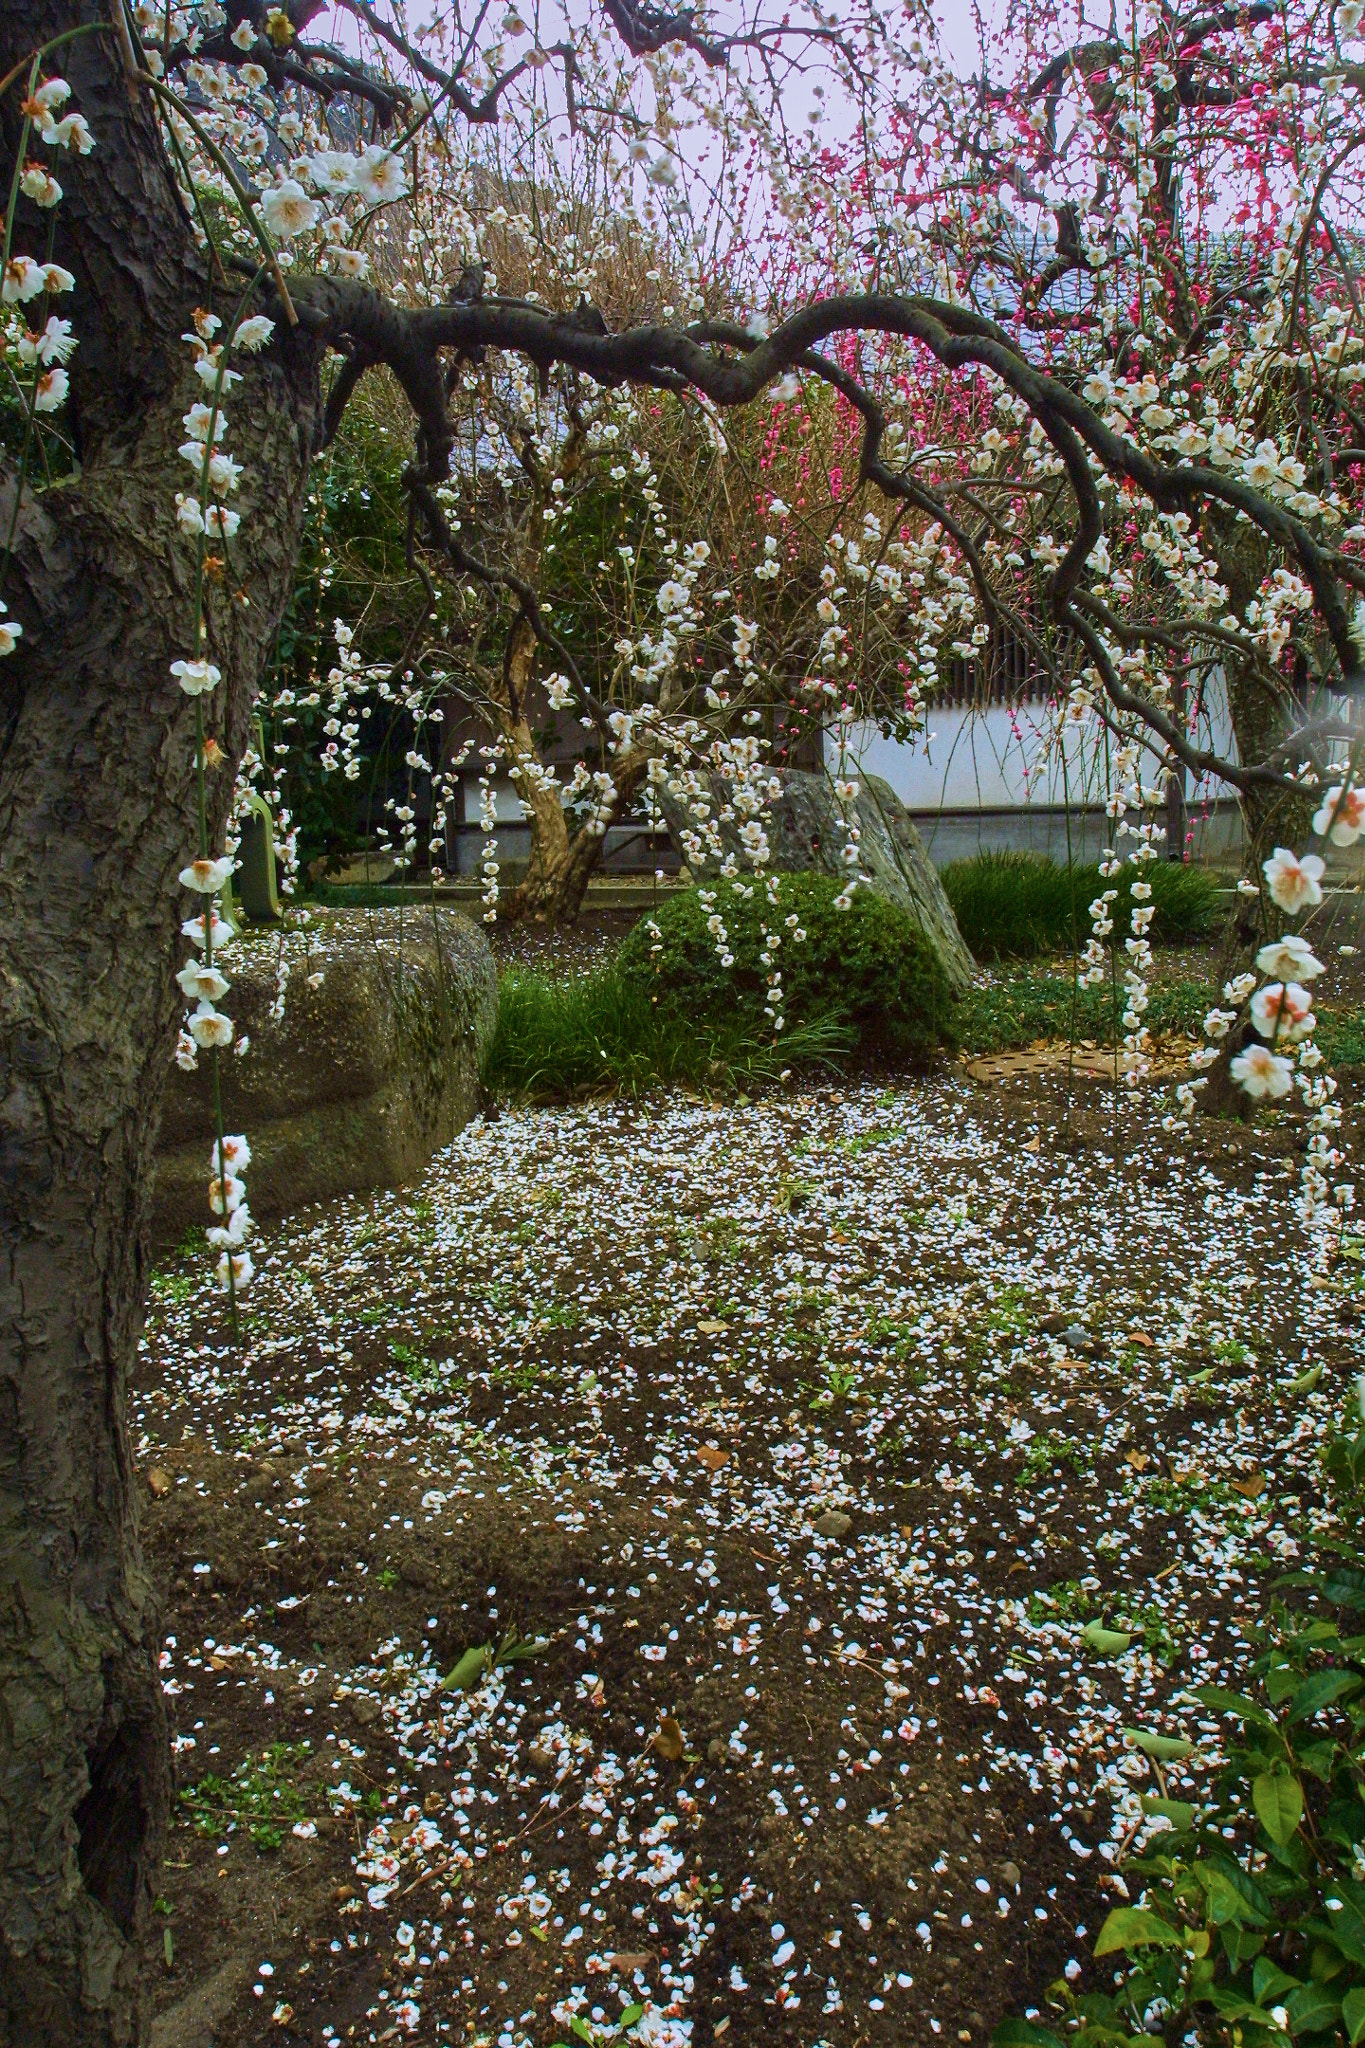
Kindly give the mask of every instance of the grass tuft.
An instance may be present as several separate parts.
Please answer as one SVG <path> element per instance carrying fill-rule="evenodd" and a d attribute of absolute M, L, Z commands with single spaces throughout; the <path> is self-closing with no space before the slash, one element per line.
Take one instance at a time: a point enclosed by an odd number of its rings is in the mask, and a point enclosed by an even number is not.
<path fill-rule="evenodd" d="M 603 1093 L 639 1094 L 657 1086 L 686 1085 L 730 1089 L 773 1082 L 789 1067 L 814 1063 L 834 1067 L 854 1045 L 854 1033 L 843 1023 L 818 1019 L 793 1026 L 777 1040 L 742 1016 L 698 1023 L 654 1006 L 647 990 L 623 977 L 614 965 L 559 981 L 527 970 L 509 970 L 501 976 L 497 1025 L 484 1062 L 483 1082 L 493 1095 L 542 1100 Z"/>
<path fill-rule="evenodd" d="M 1095 864 L 1061 865 L 1044 856 L 1020 851 L 988 851 L 945 867 L 941 877 L 966 944 L 979 959 L 1021 957 L 1082 947 L 1090 933 L 1089 904 L 1108 886 L 1120 891 L 1112 914 L 1126 926 L 1131 901 L 1128 892 L 1137 870 L 1126 864 L 1120 877 L 1107 884 Z M 1147 868 L 1155 913 L 1150 934 L 1157 943 L 1182 943 L 1206 937 L 1216 928 L 1220 916 L 1219 883 L 1206 869 L 1159 861 Z"/>

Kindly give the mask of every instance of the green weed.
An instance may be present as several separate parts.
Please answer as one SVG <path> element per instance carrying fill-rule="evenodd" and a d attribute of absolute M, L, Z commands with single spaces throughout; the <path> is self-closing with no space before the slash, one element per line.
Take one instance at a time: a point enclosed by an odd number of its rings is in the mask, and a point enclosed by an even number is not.
<path fill-rule="evenodd" d="M 211 1773 L 178 1794 L 180 1804 L 201 1833 L 220 1834 L 228 1821 L 243 1827 L 261 1854 L 279 1848 L 286 1829 L 309 1817 L 308 1803 L 292 1778 L 311 1760 L 311 1744 L 276 1742 L 266 1747 L 259 1760 L 244 1761 L 228 1780 Z"/>

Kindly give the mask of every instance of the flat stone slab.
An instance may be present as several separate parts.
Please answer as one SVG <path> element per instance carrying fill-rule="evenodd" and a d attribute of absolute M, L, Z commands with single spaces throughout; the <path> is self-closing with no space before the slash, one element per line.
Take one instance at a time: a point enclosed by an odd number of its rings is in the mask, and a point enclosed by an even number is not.
<path fill-rule="evenodd" d="M 1022 1049 L 980 1056 L 964 1062 L 966 1074 L 974 1082 L 984 1086 L 1001 1085 L 1038 1076 L 1070 1076 L 1076 1080 L 1110 1082 L 1126 1075 L 1133 1062 L 1131 1055 L 1090 1044 L 1069 1045 L 1063 1040 Z M 1194 1041 L 1154 1042 L 1146 1059 L 1150 1079 L 1164 1079 L 1189 1072 L 1188 1057 Z"/>

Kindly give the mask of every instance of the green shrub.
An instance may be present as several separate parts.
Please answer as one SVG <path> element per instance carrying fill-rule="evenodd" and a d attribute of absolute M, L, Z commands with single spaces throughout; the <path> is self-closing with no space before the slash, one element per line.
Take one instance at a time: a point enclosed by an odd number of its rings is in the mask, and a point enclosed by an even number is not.
<path fill-rule="evenodd" d="M 615 965 L 557 982 L 539 973 L 515 970 L 500 977 L 497 1025 L 484 1060 L 483 1081 L 493 1094 L 549 1099 L 606 1092 L 636 1093 L 667 1084 L 734 1087 L 777 1080 L 784 1068 L 804 1062 L 832 1063 L 854 1043 L 851 1031 L 825 1021 L 795 1028 L 775 1042 L 771 1028 L 758 1029 L 738 1013 L 709 1022 L 679 1016 L 654 1005 L 647 989 L 625 978 Z"/>
<path fill-rule="evenodd" d="M 953 997 L 936 953 L 907 913 L 868 890 L 856 890 L 848 909 L 835 908 L 841 885 L 831 876 L 804 874 L 773 877 L 774 903 L 765 880 L 715 883 L 677 893 L 631 931 L 616 956 L 624 983 L 649 1001 L 661 1018 L 711 1026 L 736 1017 L 758 1035 L 770 1029 L 763 929 L 780 934 L 781 944 L 773 958 L 782 977 L 785 1036 L 800 1028 L 829 1025 L 850 1031 L 861 1049 L 924 1059 L 949 1033 Z M 711 917 L 720 918 L 726 939 L 708 927 Z M 727 948 L 734 962 L 726 966 L 720 956 Z"/>
<path fill-rule="evenodd" d="M 993 2035 L 993 2048 L 1089 2048 L 1155 2038 L 1230 2048 L 1339 2048 L 1365 2040 L 1365 1642 L 1360 1630 L 1365 1601 L 1365 1562 L 1355 1540 L 1365 1517 L 1365 1432 L 1352 1417 L 1321 1453 L 1336 1524 L 1346 1535 L 1330 1541 L 1316 1568 L 1286 1580 L 1313 1596 L 1304 1610 L 1275 1598 L 1260 1628 L 1241 1690 L 1194 1687 L 1190 1704 L 1221 1721 L 1223 1758 L 1203 1797 L 1169 1798 L 1160 1765 L 1183 1761 L 1193 1743 L 1139 1731 L 1135 1741 L 1155 1762 L 1158 1791 L 1144 1798 L 1145 1811 L 1171 1824 L 1120 1866 L 1132 1901 L 1111 1911 L 1096 1936 L 1095 1953 L 1113 1990 L 1077 1991 L 1061 1978 L 1046 1993 L 1058 2017 L 1050 2026 L 1006 2019 Z"/>
<path fill-rule="evenodd" d="M 1138 872 L 1129 863 L 1112 883 L 1104 881 L 1096 864 L 1061 865 L 1042 855 L 1019 851 L 988 851 L 946 867 L 940 876 L 967 946 L 980 958 L 1024 956 L 1082 946 L 1090 935 L 1089 904 L 1108 886 L 1120 891 L 1113 913 L 1126 930 L 1131 901 L 1128 891 Z M 1146 869 L 1155 913 L 1150 934 L 1156 942 L 1184 942 L 1208 935 L 1216 926 L 1219 914 L 1218 883 L 1206 870 L 1173 862 L 1155 862 Z"/>

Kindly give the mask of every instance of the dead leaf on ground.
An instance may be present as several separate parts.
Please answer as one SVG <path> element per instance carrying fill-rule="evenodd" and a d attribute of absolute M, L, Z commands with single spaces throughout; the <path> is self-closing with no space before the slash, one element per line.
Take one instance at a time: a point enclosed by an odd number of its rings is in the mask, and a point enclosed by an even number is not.
<path fill-rule="evenodd" d="M 165 1469 L 159 1466 L 151 1466 L 146 1475 L 147 1488 L 154 1498 L 161 1498 L 171 1490 L 173 1483 L 171 1476 Z"/>
<path fill-rule="evenodd" d="M 699 1447 L 697 1454 L 700 1462 L 710 1471 L 718 1471 L 729 1461 L 730 1453 L 721 1447 L 707 1444 Z"/>
<path fill-rule="evenodd" d="M 1151 1461 L 1148 1454 L 1134 1449 L 1127 1452 L 1125 1462 L 1134 1470 L 1141 1473 Z"/>
<path fill-rule="evenodd" d="M 651 1952 L 615 1952 L 604 1958 L 605 1965 L 609 1971 L 631 1976 L 637 1971 L 647 1972 L 654 1966 L 655 1958 Z"/>
<path fill-rule="evenodd" d="M 1130 1330 L 1127 1334 L 1127 1342 L 1148 1349 L 1155 1348 L 1155 1342 L 1151 1336 L 1141 1330 Z"/>
<path fill-rule="evenodd" d="M 699 1334 L 711 1336 L 728 1333 L 729 1326 L 726 1322 L 716 1319 L 700 1320 L 696 1325 L 696 1329 Z"/>
<path fill-rule="evenodd" d="M 1233 1478 L 1229 1483 L 1236 1492 L 1248 1500 L 1255 1500 L 1265 1491 L 1267 1480 L 1264 1472 L 1258 1471 L 1241 1478 Z"/>
<path fill-rule="evenodd" d="M 674 1762 L 680 1761 L 684 1753 L 684 1738 L 679 1723 L 672 1716 L 665 1716 L 651 1740 L 651 1745 L 656 1752 L 667 1761 Z"/>

